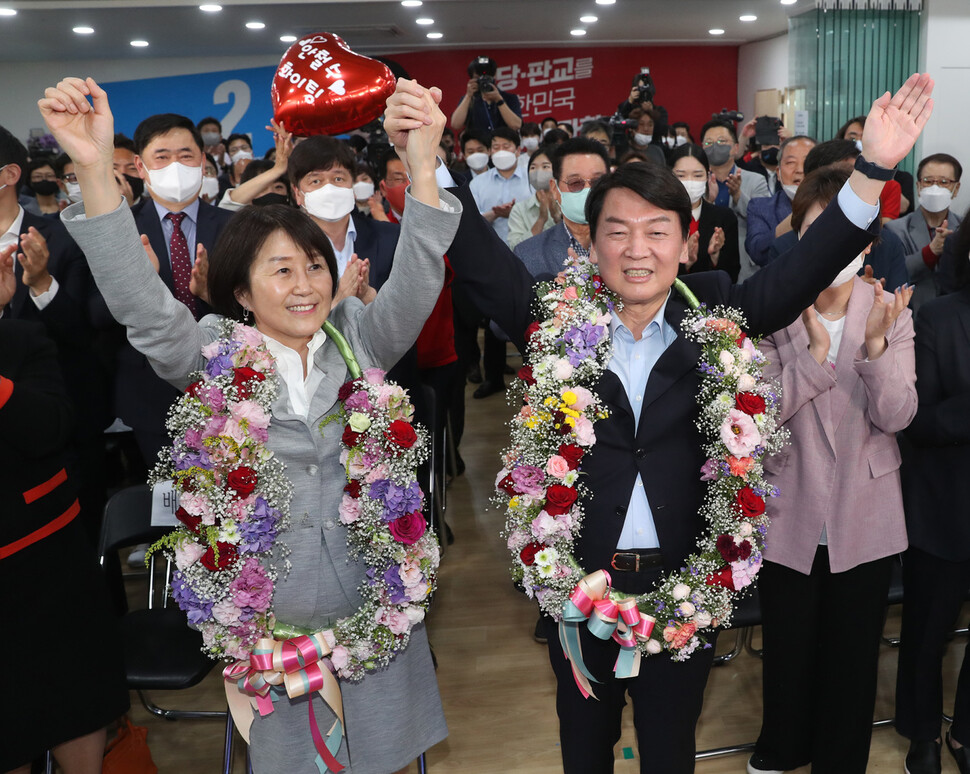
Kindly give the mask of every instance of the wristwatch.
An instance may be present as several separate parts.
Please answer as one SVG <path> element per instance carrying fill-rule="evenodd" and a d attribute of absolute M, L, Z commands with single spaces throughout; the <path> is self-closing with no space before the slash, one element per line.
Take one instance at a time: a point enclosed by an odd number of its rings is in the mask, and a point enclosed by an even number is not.
<path fill-rule="evenodd" d="M 497 107 L 500 107 L 504 105 L 506 105 L 505 104 L 504 100 L 501 100 L 493 104 Z"/>
<path fill-rule="evenodd" d="M 888 181 L 894 178 L 896 172 L 896 168 L 888 169 L 866 160 L 861 154 L 855 160 L 854 168 L 859 171 L 868 178 L 881 181 Z"/>

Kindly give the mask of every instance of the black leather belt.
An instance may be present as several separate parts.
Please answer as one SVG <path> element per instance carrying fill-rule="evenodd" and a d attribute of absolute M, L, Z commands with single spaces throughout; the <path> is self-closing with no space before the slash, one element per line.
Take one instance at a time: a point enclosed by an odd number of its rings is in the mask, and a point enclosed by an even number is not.
<path fill-rule="evenodd" d="M 646 549 L 648 550 L 618 552 L 613 555 L 611 562 L 611 566 L 614 570 L 628 572 L 638 572 L 661 567 L 663 563 L 662 555 L 659 549 Z"/>

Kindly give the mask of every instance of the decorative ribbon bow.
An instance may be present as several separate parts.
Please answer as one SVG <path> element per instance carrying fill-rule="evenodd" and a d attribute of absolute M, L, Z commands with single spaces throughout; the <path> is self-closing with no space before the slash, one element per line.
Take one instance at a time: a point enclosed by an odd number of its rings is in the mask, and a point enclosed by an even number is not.
<path fill-rule="evenodd" d="M 248 661 L 236 661 L 225 668 L 223 672 L 228 703 L 234 722 L 247 743 L 253 718 L 252 709 L 257 710 L 262 717 L 271 714 L 281 684 L 290 700 L 316 691 L 336 716 L 336 720 L 324 739 L 317 725 L 312 700 L 308 702 L 308 716 L 311 735 L 318 754 L 315 762 L 321 774 L 329 771 L 336 774 L 345 768 L 335 758 L 342 742 L 344 723 L 342 701 L 339 685 L 326 660 L 331 651 L 322 634 L 320 632 L 310 635 L 302 635 L 283 641 L 263 637 L 258 641 Z"/>
<path fill-rule="evenodd" d="M 621 647 L 613 672 L 621 679 L 638 676 L 641 655 L 637 645 L 638 640 L 648 640 L 655 624 L 654 617 L 641 614 L 633 597 L 616 601 L 610 599 L 611 578 L 607 570 L 598 570 L 580 580 L 563 606 L 563 615 L 560 625 L 560 639 L 566 658 L 570 661 L 574 678 L 579 689 L 585 698 L 596 697 L 589 682 L 600 682 L 590 673 L 583 660 L 579 629 L 581 623 L 587 622 L 587 627 L 593 635 L 603 640 L 614 639 Z"/>

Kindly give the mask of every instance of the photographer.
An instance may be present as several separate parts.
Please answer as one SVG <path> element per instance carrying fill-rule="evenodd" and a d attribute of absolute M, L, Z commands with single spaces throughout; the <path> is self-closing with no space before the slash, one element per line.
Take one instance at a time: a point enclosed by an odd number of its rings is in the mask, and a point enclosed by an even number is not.
<path fill-rule="evenodd" d="M 632 112 L 638 108 L 642 111 L 655 110 L 658 125 L 662 127 L 665 133 L 670 120 L 666 108 L 655 104 L 656 89 L 648 68 L 643 68 L 640 73 L 634 76 L 629 97 L 618 106 L 618 112 L 624 118 L 638 118 L 639 114 L 631 116 Z"/>
<path fill-rule="evenodd" d="M 520 101 L 517 95 L 499 90 L 494 82 L 497 66 L 489 56 L 478 56 L 468 66 L 469 79 L 465 94 L 451 117 L 451 124 L 455 131 L 460 132 L 469 129 L 492 132 L 495 128 L 506 127 L 518 131 L 522 124 Z"/>

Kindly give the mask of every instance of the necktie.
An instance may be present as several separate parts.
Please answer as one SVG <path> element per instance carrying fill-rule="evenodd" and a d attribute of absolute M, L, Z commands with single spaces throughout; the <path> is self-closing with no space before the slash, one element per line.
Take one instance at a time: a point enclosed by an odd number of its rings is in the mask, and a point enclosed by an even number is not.
<path fill-rule="evenodd" d="M 169 247 L 170 257 L 174 286 L 174 294 L 177 299 L 187 306 L 194 316 L 198 319 L 195 299 L 190 290 L 190 286 L 192 263 L 186 238 L 181 229 L 181 221 L 186 217 L 185 213 L 170 213 L 164 216 L 174 225 Z"/>

